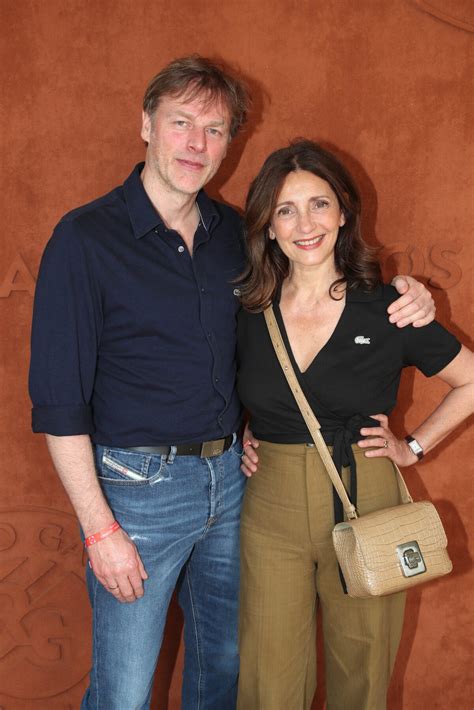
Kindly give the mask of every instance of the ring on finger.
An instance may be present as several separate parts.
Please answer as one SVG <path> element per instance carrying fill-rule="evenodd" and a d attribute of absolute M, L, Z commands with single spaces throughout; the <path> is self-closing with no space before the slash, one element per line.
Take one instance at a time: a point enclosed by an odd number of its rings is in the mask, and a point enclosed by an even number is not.
<path fill-rule="evenodd" d="M 386 439 L 384 439 L 383 442 L 383 448 L 387 449 L 389 444 L 389 441 Z"/>

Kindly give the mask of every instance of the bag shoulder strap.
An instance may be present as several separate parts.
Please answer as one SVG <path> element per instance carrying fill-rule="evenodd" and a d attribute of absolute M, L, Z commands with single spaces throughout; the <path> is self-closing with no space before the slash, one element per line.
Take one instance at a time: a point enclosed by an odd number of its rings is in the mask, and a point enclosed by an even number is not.
<path fill-rule="evenodd" d="M 320 430 L 320 425 L 299 384 L 290 360 L 275 317 L 271 304 L 264 312 L 265 320 L 274 349 L 285 376 L 307 426 L 338 495 L 341 500 L 346 516 L 350 520 L 358 517 L 356 509 L 350 500 Z M 409 503 L 413 502 L 405 482 L 398 467 L 394 464 L 397 472 L 398 485 L 403 503 Z"/>

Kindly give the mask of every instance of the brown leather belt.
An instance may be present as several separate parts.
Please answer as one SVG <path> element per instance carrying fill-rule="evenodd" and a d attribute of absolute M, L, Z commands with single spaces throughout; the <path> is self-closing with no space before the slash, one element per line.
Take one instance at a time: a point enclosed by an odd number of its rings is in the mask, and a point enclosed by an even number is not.
<path fill-rule="evenodd" d="M 232 443 L 233 439 L 233 433 L 222 439 L 198 443 L 182 444 L 175 445 L 176 450 L 174 455 L 185 456 L 199 456 L 202 458 L 217 456 L 228 450 Z M 140 453 L 156 455 L 168 455 L 171 453 L 172 445 L 164 445 L 162 446 L 149 446 L 127 447 L 126 450 Z"/>

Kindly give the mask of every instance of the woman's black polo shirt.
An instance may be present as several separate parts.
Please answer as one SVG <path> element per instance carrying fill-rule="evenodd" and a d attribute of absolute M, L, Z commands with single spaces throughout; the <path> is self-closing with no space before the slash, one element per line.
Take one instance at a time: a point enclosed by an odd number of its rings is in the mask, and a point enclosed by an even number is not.
<path fill-rule="evenodd" d="M 402 368 L 416 365 L 426 376 L 432 376 L 444 368 L 459 352 L 461 343 L 436 321 L 423 328 L 407 327 L 400 329 L 388 321 L 387 306 L 399 296 L 392 286 L 381 285 L 369 294 L 359 289 L 347 291 L 345 308 L 331 337 L 304 373 L 300 373 L 291 351 L 278 304 L 274 305 L 275 313 L 294 368 L 303 389 L 324 429 L 326 424 L 340 426 L 359 415 L 363 418 L 376 413 L 390 413 L 395 406 Z M 251 415 L 251 428 L 256 438 L 277 443 L 306 443 L 311 438 L 274 353 L 263 314 L 250 314 L 242 309 L 238 323 L 238 392 L 242 402 Z"/>

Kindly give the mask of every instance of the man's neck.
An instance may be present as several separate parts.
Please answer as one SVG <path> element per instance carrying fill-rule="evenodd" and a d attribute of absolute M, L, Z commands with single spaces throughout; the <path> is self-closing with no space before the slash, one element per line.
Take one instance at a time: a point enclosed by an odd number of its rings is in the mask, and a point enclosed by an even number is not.
<path fill-rule="evenodd" d="M 186 243 L 191 254 L 194 234 L 199 222 L 199 210 L 196 203 L 197 193 L 187 194 L 174 190 L 157 178 L 145 165 L 141 177 L 146 193 L 165 224 L 167 228 L 177 231 Z"/>

